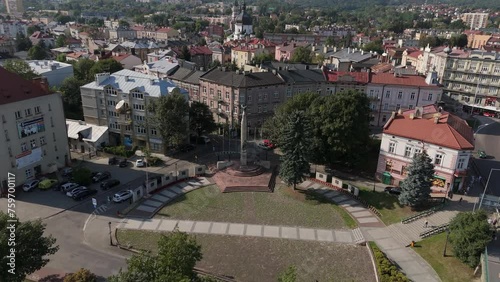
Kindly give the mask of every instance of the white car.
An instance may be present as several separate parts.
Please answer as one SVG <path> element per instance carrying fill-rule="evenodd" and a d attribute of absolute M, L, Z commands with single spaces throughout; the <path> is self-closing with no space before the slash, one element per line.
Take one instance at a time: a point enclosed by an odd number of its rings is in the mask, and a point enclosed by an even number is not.
<path fill-rule="evenodd" d="M 61 187 L 61 191 L 65 193 L 70 191 L 74 189 L 75 188 L 79 187 L 80 185 L 76 183 L 70 183 L 72 182 L 64 184 Z"/>
<path fill-rule="evenodd" d="M 38 180 L 31 180 L 27 182 L 23 185 L 23 190 L 26 192 L 28 192 L 32 190 L 37 187 L 40 181 Z"/>
<path fill-rule="evenodd" d="M 68 197 L 72 197 L 77 193 L 81 191 L 87 190 L 87 188 L 83 186 L 81 186 L 76 188 L 75 188 L 67 192 L 66 194 Z"/>
<path fill-rule="evenodd" d="M 143 159 L 140 159 L 136 160 L 135 166 L 138 167 L 144 167 L 145 165 L 145 163 Z"/>
<path fill-rule="evenodd" d="M 118 203 L 125 201 L 131 198 L 132 196 L 132 192 L 129 190 L 122 190 L 115 194 L 114 194 L 113 198 L 113 202 Z"/>

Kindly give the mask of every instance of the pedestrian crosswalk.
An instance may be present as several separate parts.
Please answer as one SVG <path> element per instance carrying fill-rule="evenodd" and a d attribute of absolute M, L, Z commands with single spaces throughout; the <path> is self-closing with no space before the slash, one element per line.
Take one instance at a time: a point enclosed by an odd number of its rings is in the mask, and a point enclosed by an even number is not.
<path fill-rule="evenodd" d="M 94 210 L 94 212 L 93 213 L 97 215 L 101 214 L 105 212 L 109 209 L 108 204 L 104 204 L 99 206 Z"/>

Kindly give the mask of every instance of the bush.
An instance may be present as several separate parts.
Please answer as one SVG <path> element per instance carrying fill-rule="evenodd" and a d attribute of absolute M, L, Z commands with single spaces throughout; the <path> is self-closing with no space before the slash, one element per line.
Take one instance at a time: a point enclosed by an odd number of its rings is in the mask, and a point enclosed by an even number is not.
<path fill-rule="evenodd" d="M 74 273 L 68 275 L 64 277 L 64 282 L 96 282 L 97 280 L 97 276 L 89 271 L 89 270 L 81 268 L 81 269 Z"/>
<path fill-rule="evenodd" d="M 137 147 L 135 147 L 131 150 L 128 150 L 124 147 L 126 146 L 105 146 L 107 147 L 103 147 L 103 151 L 107 153 L 124 157 L 128 158 L 134 155 L 136 150 L 137 150 Z"/>
<path fill-rule="evenodd" d="M 160 158 L 152 156 L 148 157 L 146 157 L 146 161 L 149 167 L 150 166 L 156 166 L 160 165 L 162 161 L 161 160 Z"/>
<path fill-rule="evenodd" d="M 376 244 L 370 241 L 370 246 L 373 252 L 377 266 L 377 270 L 380 282 L 409 282 L 410 280 L 394 265 L 376 245 Z"/>
<path fill-rule="evenodd" d="M 89 169 L 85 168 L 77 168 L 79 169 L 75 169 L 73 173 L 73 178 L 75 182 L 81 185 L 88 185 L 92 183 L 91 176 L 91 172 Z"/>

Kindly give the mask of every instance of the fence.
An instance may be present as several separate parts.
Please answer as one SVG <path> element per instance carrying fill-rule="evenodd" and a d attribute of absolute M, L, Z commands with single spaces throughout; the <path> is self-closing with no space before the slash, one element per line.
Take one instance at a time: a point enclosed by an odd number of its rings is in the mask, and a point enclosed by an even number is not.
<path fill-rule="evenodd" d="M 425 231 L 421 233 L 420 233 L 419 237 L 423 239 L 433 235 L 438 234 L 444 232 L 445 232 L 449 225 L 448 223 L 444 224 L 443 224 L 430 230 Z"/>
<path fill-rule="evenodd" d="M 404 218 L 401 221 L 402 224 L 405 224 L 410 223 L 424 217 L 426 217 L 434 213 L 443 208 L 445 204 L 443 203 L 439 205 L 428 210 L 426 210 L 417 214 Z"/>

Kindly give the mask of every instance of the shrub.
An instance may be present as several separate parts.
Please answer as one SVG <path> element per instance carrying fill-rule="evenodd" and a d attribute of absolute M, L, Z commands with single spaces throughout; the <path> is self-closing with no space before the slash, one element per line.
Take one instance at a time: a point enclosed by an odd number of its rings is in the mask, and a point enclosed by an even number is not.
<path fill-rule="evenodd" d="M 103 147 L 103 151 L 107 153 L 124 157 L 128 158 L 135 154 L 135 152 L 137 149 L 137 147 L 135 147 L 131 150 L 128 150 L 124 147 L 126 146 L 105 146 L 107 147 Z"/>
<path fill-rule="evenodd" d="M 377 270 L 380 282 L 409 282 L 410 280 L 399 270 L 373 242 L 370 242 L 370 246 L 373 252 L 377 266 Z"/>
<path fill-rule="evenodd" d="M 89 270 L 81 268 L 81 269 L 74 273 L 68 275 L 64 278 L 64 282 L 96 282 L 97 280 L 97 276 L 89 271 Z"/>
<path fill-rule="evenodd" d="M 75 182 L 81 185 L 87 185 L 91 184 L 91 172 L 89 169 L 85 168 L 77 168 L 79 169 L 75 169 L 73 173 L 73 178 Z"/>
<path fill-rule="evenodd" d="M 161 159 L 157 157 L 151 156 L 146 158 L 146 163 L 147 161 L 148 166 L 156 166 L 160 164 L 161 164 Z"/>

